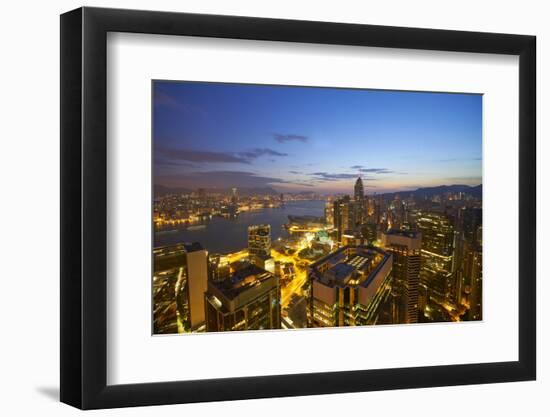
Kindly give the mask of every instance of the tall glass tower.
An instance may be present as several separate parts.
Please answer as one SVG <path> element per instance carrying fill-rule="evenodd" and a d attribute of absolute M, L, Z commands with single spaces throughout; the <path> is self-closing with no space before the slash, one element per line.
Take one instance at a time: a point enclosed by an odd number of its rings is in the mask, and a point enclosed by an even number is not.
<path fill-rule="evenodd" d="M 363 201 L 364 197 L 364 189 L 363 182 L 360 176 L 357 178 L 354 188 L 354 200 L 358 202 Z"/>

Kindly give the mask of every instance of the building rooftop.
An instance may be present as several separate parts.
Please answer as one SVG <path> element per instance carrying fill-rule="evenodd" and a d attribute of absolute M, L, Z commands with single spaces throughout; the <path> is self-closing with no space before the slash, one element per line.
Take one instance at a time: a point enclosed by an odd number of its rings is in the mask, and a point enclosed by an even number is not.
<path fill-rule="evenodd" d="M 270 235 L 271 227 L 269 224 L 260 224 L 256 225 L 252 225 L 248 226 L 248 233 L 250 233 L 261 236 L 266 236 Z"/>
<path fill-rule="evenodd" d="M 187 252 L 187 253 L 196 251 L 205 250 L 199 242 L 185 242 L 183 243 L 179 243 L 171 245 L 154 247 L 153 252 L 155 256 L 160 256 L 171 255 L 180 252 Z"/>
<path fill-rule="evenodd" d="M 388 248 L 395 246 L 401 246 L 405 247 L 409 250 L 421 250 L 422 233 L 418 231 L 411 231 L 405 230 L 391 229 L 381 235 L 382 246 Z"/>
<path fill-rule="evenodd" d="M 229 299 L 233 299 L 245 291 L 260 284 L 274 276 L 272 274 L 253 264 L 247 264 L 233 273 L 229 278 L 222 281 L 210 284 L 216 287 L 223 295 Z"/>
<path fill-rule="evenodd" d="M 390 254 L 379 248 L 372 246 L 353 246 L 349 245 L 341 248 L 310 265 L 310 277 L 314 280 L 316 280 L 327 286 L 335 286 L 342 287 L 350 285 L 367 286 L 384 263 L 391 258 Z"/>
<path fill-rule="evenodd" d="M 384 233 L 387 235 L 393 235 L 402 236 L 415 239 L 419 234 L 419 232 L 415 231 L 406 230 L 394 229 L 390 229 Z"/>
<path fill-rule="evenodd" d="M 328 273 L 323 274 L 323 278 L 331 279 L 337 282 L 337 283 L 345 285 L 353 272 L 354 272 L 355 268 L 353 265 L 346 263 L 340 263 L 335 265 L 326 272 Z"/>

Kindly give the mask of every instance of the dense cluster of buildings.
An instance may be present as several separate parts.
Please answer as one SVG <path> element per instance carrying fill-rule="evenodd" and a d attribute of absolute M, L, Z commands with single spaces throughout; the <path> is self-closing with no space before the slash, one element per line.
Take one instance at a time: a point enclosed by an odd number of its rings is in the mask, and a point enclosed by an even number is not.
<path fill-rule="evenodd" d="M 200 223 L 215 216 L 230 218 L 236 217 L 240 213 L 264 209 L 281 207 L 285 201 L 296 201 L 321 198 L 314 193 L 292 194 L 274 194 L 267 189 L 264 193 L 240 195 L 238 188 L 231 188 L 230 193 L 207 191 L 204 187 L 197 190 L 178 193 L 171 193 L 155 197 L 153 204 L 153 221 L 156 226 L 161 227 L 167 225 L 184 224 L 191 225 Z"/>
<path fill-rule="evenodd" d="M 482 320 L 482 218 L 481 199 L 464 194 L 423 197 L 401 193 L 365 196 L 362 178 L 357 178 L 353 195 L 327 199 L 324 219 L 310 217 L 289 219 L 300 251 L 283 251 L 285 242 L 272 242 L 270 224 L 251 225 L 248 229 L 248 246 L 237 254 L 229 255 L 211 254 L 198 243 L 182 244 L 154 249 L 153 318 L 154 333 L 177 333 L 195 331 L 224 331 L 372 325 L 473 320 Z M 235 188 L 228 198 L 228 204 L 240 205 Z M 208 201 L 208 196 L 198 192 L 197 198 Z"/>
<path fill-rule="evenodd" d="M 216 331 L 277 329 L 281 327 L 280 296 L 280 283 L 279 276 L 275 274 L 274 261 L 270 256 L 271 250 L 270 225 L 259 225 L 249 227 L 249 239 L 248 256 L 231 264 L 221 264 L 216 256 L 211 262 L 208 252 L 198 242 L 157 248 L 153 251 L 154 265 L 153 288 L 153 334 L 201 331 Z"/>

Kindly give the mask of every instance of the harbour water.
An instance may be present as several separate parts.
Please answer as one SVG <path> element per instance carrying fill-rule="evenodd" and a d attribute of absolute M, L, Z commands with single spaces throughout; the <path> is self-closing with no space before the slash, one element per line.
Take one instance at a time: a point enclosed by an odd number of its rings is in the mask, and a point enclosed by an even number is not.
<path fill-rule="evenodd" d="M 184 225 L 172 226 L 166 226 L 162 229 L 154 231 L 154 247 L 170 245 L 183 242 L 198 242 L 211 253 L 225 253 L 238 251 L 247 247 L 247 230 L 249 225 L 260 224 L 270 224 L 272 241 L 289 235 L 282 225 L 288 223 L 288 215 L 302 216 L 307 215 L 321 217 L 324 213 L 325 201 L 313 200 L 309 201 L 287 201 L 283 207 L 262 209 L 239 214 L 236 218 L 230 219 L 215 216 L 200 227 Z"/>

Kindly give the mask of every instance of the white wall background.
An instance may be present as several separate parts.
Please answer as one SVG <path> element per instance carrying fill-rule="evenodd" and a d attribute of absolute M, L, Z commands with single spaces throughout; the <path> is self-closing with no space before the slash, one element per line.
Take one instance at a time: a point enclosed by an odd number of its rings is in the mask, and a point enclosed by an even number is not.
<path fill-rule="evenodd" d="M 4 415 L 75 415 L 78 411 L 57 402 L 58 391 L 59 231 L 59 14 L 82 5 L 79 1 L 61 0 L 56 2 L 7 2 L 2 6 L 0 85 L 0 189 L 2 193 L 0 250 L 3 269 L 0 314 L 3 332 L 0 347 L 0 409 Z M 280 0 L 275 1 L 227 0 L 178 1 L 160 0 L 89 1 L 85 5 L 221 14 L 227 14 L 419 27 L 533 34 L 538 37 L 538 126 L 539 260 L 550 248 L 550 221 L 540 213 L 550 210 L 549 191 L 543 189 L 550 177 L 550 168 L 541 165 L 550 158 L 550 146 L 542 140 L 548 133 L 549 125 L 543 118 L 550 95 L 550 85 L 543 72 L 549 73 L 550 47 L 550 27 L 547 22 L 549 11 L 543 1 L 466 1 L 456 2 L 395 0 L 390 2 L 316 1 Z M 539 262 L 538 319 L 539 378 L 535 382 L 320 396 L 100 411 L 93 415 L 163 416 L 168 415 L 253 415 L 272 416 L 309 414 L 338 416 L 341 412 L 417 416 L 430 414 L 461 415 L 543 415 L 549 412 L 550 368 L 548 357 L 550 338 L 550 310 L 544 306 L 550 285 L 547 279 L 549 267 Z"/>

